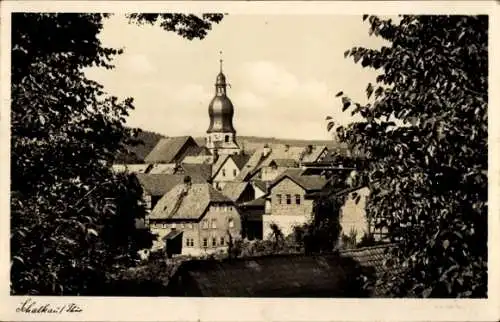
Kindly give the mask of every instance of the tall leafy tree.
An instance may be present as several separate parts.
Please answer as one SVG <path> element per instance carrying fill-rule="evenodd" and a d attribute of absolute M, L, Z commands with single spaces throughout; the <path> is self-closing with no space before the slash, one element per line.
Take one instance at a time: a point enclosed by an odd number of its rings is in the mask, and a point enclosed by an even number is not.
<path fill-rule="evenodd" d="M 118 152 L 123 151 L 133 138 L 136 131 L 124 127 L 125 118 L 133 107 L 131 98 L 121 100 L 107 93 L 100 84 L 85 77 L 84 68 L 95 66 L 113 69 L 112 60 L 121 50 L 103 47 L 97 37 L 108 14 L 60 14 L 16 13 L 12 15 L 11 183 L 11 293 L 19 294 L 97 294 L 106 278 L 105 274 L 132 262 L 137 250 L 148 246 L 151 240 L 149 233 L 136 229 L 137 220 L 144 216 L 144 208 L 141 202 L 142 190 L 134 178 L 124 174 L 112 174 L 110 166 Z M 146 16 L 150 19 L 160 20 L 163 28 L 174 31 L 187 39 L 204 38 L 212 23 L 222 20 L 221 14 L 204 15 L 200 17 L 189 15 L 159 14 Z M 141 15 L 130 15 L 131 21 L 141 21 Z"/>
<path fill-rule="evenodd" d="M 488 16 L 402 16 L 396 21 L 366 15 L 362 18 L 369 21 L 369 33 L 387 40 L 390 45 L 375 49 L 356 47 L 346 51 L 345 55 L 353 58 L 355 62 L 380 72 L 375 84 L 368 84 L 366 92 L 372 103 L 364 105 L 354 102 L 340 91 L 343 108 L 361 116 L 363 120 L 337 129 L 340 140 L 363 152 L 367 164 L 363 173 L 372 183 L 372 196 L 366 209 L 380 227 L 387 229 L 391 240 L 399 243 L 399 250 L 393 254 L 405 270 L 399 277 L 384 281 L 392 286 L 391 295 L 398 296 L 443 297 L 484 297 L 487 293 L 487 177 L 488 35 Z"/>

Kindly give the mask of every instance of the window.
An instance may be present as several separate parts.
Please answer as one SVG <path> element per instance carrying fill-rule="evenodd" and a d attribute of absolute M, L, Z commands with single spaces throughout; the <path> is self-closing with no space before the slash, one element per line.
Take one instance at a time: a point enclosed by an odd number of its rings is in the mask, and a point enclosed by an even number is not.
<path fill-rule="evenodd" d="M 171 227 L 173 231 L 174 230 L 176 229 L 176 223 L 173 223 Z"/>
<path fill-rule="evenodd" d="M 191 238 L 187 238 L 186 241 L 186 246 L 189 247 L 194 247 L 194 239 Z"/>
<path fill-rule="evenodd" d="M 207 238 L 204 238 L 203 241 L 203 247 L 208 247 L 208 242 Z"/>
<path fill-rule="evenodd" d="M 220 237 L 220 244 L 222 247 L 223 245 L 224 247 L 225 241 L 224 237 Z"/>
<path fill-rule="evenodd" d="M 282 203 L 282 195 L 281 194 L 277 194 L 276 196 L 277 200 L 277 203 L 280 204 Z"/>
<path fill-rule="evenodd" d="M 215 237 L 213 238 L 212 239 L 212 245 L 213 247 L 217 246 L 217 242 Z"/>
<path fill-rule="evenodd" d="M 207 229 L 209 228 L 208 223 L 208 221 L 207 220 L 203 220 L 202 223 L 202 229 Z"/>
<path fill-rule="evenodd" d="M 225 169 L 222 169 L 222 176 L 225 177 L 226 175 Z"/>
<path fill-rule="evenodd" d="M 229 228 L 233 228 L 234 226 L 234 222 L 232 218 L 231 217 L 228 221 Z"/>
<path fill-rule="evenodd" d="M 167 228 L 167 224 L 165 223 L 163 223 L 162 226 L 162 228 L 166 229 Z"/>
<path fill-rule="evenodd" d="M 291 196 L 292 195 L 288 194 L 286 196 L 286 202 L 287 204 L 291 204 Z"/>
<path fill-rule="evenodd" d="M 301 196 L 298 194 L 295 195 L 295 200 L 297 205 L 300 205 L 301 201 Z"/>
<path fill-rule="evenodd" d="M 237 170 L 235 169 L 233 169 L 233 176 L 236 177 L 237 175 Z"/>
<path fill-rule="evenodd" d="M 216 225 L 216 219 L 212 219 L 211 222 L 211 228 L 213 229 L 217 228 Z"/>
<path fill-rule="evenodd" d="M 225 142 L 229 142 L 229 135 L 226 135 L 225 138 Z"/>

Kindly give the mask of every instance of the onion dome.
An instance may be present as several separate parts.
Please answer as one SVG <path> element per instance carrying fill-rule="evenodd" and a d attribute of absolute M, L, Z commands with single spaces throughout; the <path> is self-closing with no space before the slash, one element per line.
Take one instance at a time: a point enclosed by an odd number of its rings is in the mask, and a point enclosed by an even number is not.
<path fill-rule="evenodd" d="M 221 68 L 220 72 L 217 76 L 215 86 L 216 91 L 214 97 L 209 105 L 209 110 L 210 124 L 207 133 L 220 132 L 226 133 L 229 132 L 234 133 L 235 131 L 232 122 L 233 117 L 234 113 L 234 108 L 231 100 L 227 97 L 226 90 L 227 85 L 225 76 L 222 71 L 222 59 L 221 62 Z"/>

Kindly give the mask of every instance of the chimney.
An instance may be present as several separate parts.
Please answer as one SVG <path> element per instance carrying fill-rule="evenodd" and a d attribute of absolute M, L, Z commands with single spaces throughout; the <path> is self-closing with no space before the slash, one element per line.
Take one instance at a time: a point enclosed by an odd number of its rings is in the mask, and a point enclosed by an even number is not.
<path fill-rule="evenodd" d="M 264 158 L 268 156 L 271 152 L 271 149 L 268 144 L 265 144 L 264 147 L 262 154 L 262 155 Z"/>
<path fill-rule="evenodd" d="M 312 153 L 313 149 L 313 145 L 308 145 L 307 148 L 307 153 L 310 154 Z"/>
<path fill-rule="evenodd" d="M 183 183 L 184 181 L 184 192 L 189 192 L 187 191 L 191 188 L 192 182 L 191 177 L 188 175 L 187 174 L 184 178 Z"/>

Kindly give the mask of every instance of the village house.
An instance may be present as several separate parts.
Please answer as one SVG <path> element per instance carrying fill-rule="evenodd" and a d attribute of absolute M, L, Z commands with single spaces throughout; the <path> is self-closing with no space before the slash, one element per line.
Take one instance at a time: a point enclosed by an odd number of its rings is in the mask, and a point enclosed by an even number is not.
<path fill-rule="evenodd" d="M 241 230 L 240 214 L 234 202 L 215 189 L 208 183 L 191 183 L 187 177 L 185 182 L 176 186 L 160 199 L 149 216 L 149 221 L 151 232 L 158 235 L 158 240 L 153 247 L 162 249 L 165 245 L 165 238 L 176 237 L 181 240 L 181 246 L 180 254 L 197 256 L 227 250 L 229 241 L 239 237 Z"/>
<path fill-rule="evenodd" d="M 212 180 L 214 187 L 218 190 L 222 190 L 227 182 L 235 181 L 241 170 L 249 159 L 249 156 L 245 154 L 236 154 L 232 155 L 223 155 L 219 156 L 212 168 Z"/>
<path fill-rule="evenodd" d="M 144 199 L 147 214 L 154 208 L 159 200 L 168 192 L 176 186 L 183 183 L 185 176 L 176 174 L 149 174 L 139 173 L 135 174 L 143 190 L 143 201 Z M 205 181 L 195 177 L 191 179 L 193 183 L 204 183 Z M 145 224 L 148 225 L 149 214 L 146 217 Z"/>
<path fill-rule="evenodd" d="M 324 177 L 317 175 L 302 175 L 303 170 L 299 169 L 288 169 L 269 186 L 266 198 L 265 214 L 263 217 L 263 235 L 265 239 L 271 232 L 270 225 L 275 224 L 279 227 L 285 236 L 291 234 L 294 226 L 303 224 L 312 219 L 314 200 L 304 198 L 308 194 L 321 191 L 328 183 Z"/>

